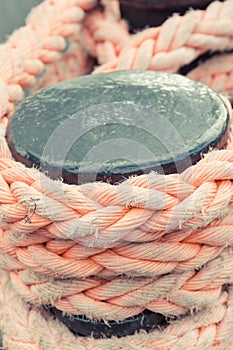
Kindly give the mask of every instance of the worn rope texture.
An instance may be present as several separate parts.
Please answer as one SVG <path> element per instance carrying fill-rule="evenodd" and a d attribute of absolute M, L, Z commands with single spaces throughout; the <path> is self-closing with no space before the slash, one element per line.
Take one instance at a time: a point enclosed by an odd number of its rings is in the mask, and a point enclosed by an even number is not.
<path fill-rule="evenodd" d="M 149 69 L 174 71 L 208 50 L 221 50 L 232 49 L 233 29 L 231 23 L 233 15 L 233 1 L 214 2 L 204 11 L 193 11 L 182 17 L 176 15 L 157 28 L 147 29 L 137 35 L 129 35 L 125 23 L 111 11 L 102 12 L 95 8 L 95 1 L 81 0 L 46 0 L 29 14 L 26 26 L 16 31 L 0 49 L 0 63 L 1 91 L 0 96 L 1 118 L 0 153 L 0 325 L 4 333 L 4 346 L 10 350 L 91 349 L 108 350 L 112 349 L 195 350 L 216 349 L 223 350 L 233 348 L 232 330 L 233 266 L 232 210 L 233 192 L 233 132 L 229 136 L 228 144 L 225 150 L 211 152 L 198 163 L 181 173 L 164 176 L 153 173 L 131 178 L 116 186 L 105 183 L 91 183 L 80 186 L 68 185 L 58 181 L 52 181 L 35 169 L 29 169 L 13 160 L 4 137 L 6 125 L 14 110 L 14 102 L 23 97 L 23 88 L 34 90 L 56 82 L 89 72 L 92 66 L 92 61 L 88 54 L 104 63 L 96 72 L 121 69 Z M 43 306 L 48 304 L 52 305 L 68 314 L 83 314 L 93 318 L 109 320 L 123 320 L 146 309 L 169 316 L 182 316 L 177 321 L 173 321 L 166 329 L 155 330 L 149 334 L 143 332 L 126 338 L 97 340 L 75 336 L 59 322 L 50 318 Z M 217 77 L 231 75 L 231 54 L 211 59 L 210 75 Z M 205 64 L 191 73 L 202 79 L 204 75 L 200 68 L 207 69 Z M 231 91 L 232 85 L 224 82 L 221 86 L 221 91 Z M 208 83 L 215 81 L 213 76 Z"/>
<path fill-rule="evenodd" d="M 125 69 L 146 69 L 176 73 L 180 67 L 190 63 L 198 57 L 206 52 L 232 50 L 233 46 L 233 29 L 232 25 L 233 13 L 232 1 L 228 0 L 221 3 L 217 1 L 210 4 L 205 11 L 201 10 L 190 11 L 184 16 L 174 15 L 158 28 L 148 28 L 133 36 L 128 44 L 125 37 L 126 44 L 118 55 L 111 61 L 107 60 L 106 63 L 96 69 L 96 73 L 100 73 Z M 208 62 L 208 70 L 206 71 L 205 67 L 200 66 L 197 72 L 190 73 L 190 77 L 208 83 L 209 86 L 218 91 L 226 90 L 231 92 L 233 84 L 231 79 L 232 69 L 232 55 L 228 55 L 226 60 L 224 55 L 222 59 L 217 58 Z"/>

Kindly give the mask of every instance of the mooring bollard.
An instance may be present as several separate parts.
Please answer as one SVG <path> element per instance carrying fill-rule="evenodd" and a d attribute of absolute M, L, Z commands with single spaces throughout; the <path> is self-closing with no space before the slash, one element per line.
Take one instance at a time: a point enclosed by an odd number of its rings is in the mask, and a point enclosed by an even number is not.
<path fill-rule="evenodd" d="M 137 349 L 164 350 L 231 349 L 233 342 L 232 302 L 233 296 L 233 248 L 232 229 L 233 167 L 231 107 L 227 97 L 233 96 L 232 71 L 232 38 L 233 0 L 201 2 L 203 9 L 194 9 L 186 12 L 179 0 L 179 11 L 159 26 L 151 26 L 142 11 L 168 3 L 148 0 L 112 2 L 89 0 L 56 1 L 46 0 L 29 14 L 26 26 L 16 31 L 0 49 L 0 132 L 0 327 L 3 332 L 3 346 L 8 350 L 104 350 Z M 143 20 L 134 24 L 125 12 L 126 5 L 132 5 L 132 14 L 137 8 Z M 201 83 L 173 73 L 180 73 Z M 130 29 L 122 17 L 129 19 Z M 138 26 L 147 27 L 138 32 Z M 193 0 L 187 6 L 195 6 Z"/>
<path fill-rule="evenodd" d="M 28 166 L 35 166 L 52 178 L 64 181 L 69 184 L 84 184 L 89 182 L 102 181 L 114 184 L 119 198 L 115 200 L 119 205 L 125 181 L 127 190 L 127 178 L 134 176 L 156 172 L 161 174 L 180 173 L 201 159 L 203 155 L 213 148 L 224 148 L 229 134 L 229 112 L 222 99 L 207 87 L 182 76 L 160 72 L 138 71 L 126 71 L 97 75 L 92 75 L 61 83 L 41 91 L 29 98 L 18 108 L 8 128 L 7 137 L 12 154 L 15 159 Z M 89 309 L 89 316 L 92 312 L 93 319 L 88 319 L 86 313 L 63 315 L 69 311 L 57 302 L 58 308 L 51 308 L 51 313 L 78 335 L 97 338 L 122 337 L 142 330 L 151 331 L 158 327 L 165 328 L 168 322 L 164 314 L 153 312 L 138 299 L 143 311 L 138 313 L 138 309 L 127 308 L 130 317 L 119 316 L 119 310 L 102 320 L 95 312 L 95 299 L 90 298 L 93 304 L 93 310 Z M 122 279 L 125 282 L 129 273 L 131 283 L 152 277 L 148 271 L 143 274 L 130 269 L 124 274 L 114 272 L 110 269 L 106 269 L 107 277 L 103 278 L 103 272 L 92 275 L 87 274 L 86 278 L 92 278 L 102 290 Z M 111 297 L 102 304 L 103 316 L 106 308 L 120 308 L 120 304 L 110 301 L 123 293 L 119 288 L 111 291 Z M 99 257 L 108 248 L 114 248 L 114 243 L 101 242 L 101 233 L 98 246 L 103 248 L 98 250 Z M 153 195 L 141 197 L 143 204 L 150 207 Z M 128 188 L 128 205 L 139 205 L 132 200 L 133 189 Z M 64 273 L 60 278 L 64 284 L 70 285 L 69 274 Z M 116 248 L 124 250 L 125 242 L 116 242 Z M 97 248 L 88 247 L 89 254 L 94 256 Z M 165 205 L 165 196 L 159 199 L 161 208 Z M 107 207 L 113 208 L 110 198 Z M 37 211 L 37 202 L 35 202 L 35 214 Z M 85 244 L 79 248 L 85 251 Z M 138 249 L 146 243 L 138 244 Z M 33 214 L 29 219 L 33 222 Z M 111 264 L 111 258 L 107 263 Z"/>

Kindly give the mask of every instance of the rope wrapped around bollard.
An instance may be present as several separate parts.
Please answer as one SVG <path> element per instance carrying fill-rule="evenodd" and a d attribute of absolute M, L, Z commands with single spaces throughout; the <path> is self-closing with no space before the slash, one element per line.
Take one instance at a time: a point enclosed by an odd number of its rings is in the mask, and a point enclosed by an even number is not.
<path fill-rule="evenodd" d="M 3 346 L 9 350 L 90 349 L 106 350 L 133 349 L 173 350 L 178 349 L 229 349 L 233 348 L 232 323 L 233 248 L 232 227 L 233 164 L 232 131 L 224 149 L 211 151 L 198 162 L 179 174 L 160 175 L 154 172 L 129 178 L 117 186 L 109 183 L 96 182 L 83 185 L 70 185 L 50 179 L 34 168 L 27 168 L 21 163 L 14 160 L 6 142 L 5 131 L 19 101 L 24 98 L 24 89 L 32 93 L 38 89 L 76 76 L 122 70 L 161 70 L 174 73 L 208 51 L 222 51 L 222 55 L 214 57 L 190 71 L 187 76 L 205 83 L 218 92 L 232 94 L 232 72 L 233 26 L 233 1 L 213 2 L 204 10 L 190 11 L 182 16 L 174 15 L 158 28 L 149 28 L 135 34 L 129 34 L 126 23 L 107 6 L 105 10 L 92 0 L 46 0 L 29 14 L 26 26 L 17 30 L 0 49 L 0 100 L 1 120 L 0 151 L 0 327 L 3 331 Z M 85 314 L 88 318 L 119 322 L 147 310 L 169 317 L 169 325 L 120 338 L 97 339 L 75 335 L 49 312 L 47 305 L 54 306 L 67 315 Z M 149 197 L 153 199 L 149 204 L 145 199 Z M 100 67 L 93 69 L 97 61 Z M 224 98 L 229 110 L 230 103 Z M 161 208 L 161 196 L 164 200 Z"/>

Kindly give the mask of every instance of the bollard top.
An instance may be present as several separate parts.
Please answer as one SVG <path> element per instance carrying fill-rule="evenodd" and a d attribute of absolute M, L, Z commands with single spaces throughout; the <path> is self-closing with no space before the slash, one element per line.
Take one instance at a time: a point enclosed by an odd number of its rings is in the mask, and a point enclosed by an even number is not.
<path fill-rule="evenodd" d="M 200 159 L 202 153 L 207 152 L 210 147 L 222 147 L 226 141 L 229 118 L 227 109 L 219 96 L 207 87 L 182 76 L 168 73 L 147 71 L 122 71 L 98 75 L 91 75 L 61 83 L 43 90 L 30 97 L 18 108 L 8 128 L 7 137 L 14 158 L 29 166 L 36 166 L 53 178 L 63 178 L 65 182 L 78 184 L 99 180 L 115 183 L 133 175 L 138 175 L 152 171 L 166 174 L 176 172 L 180 172 Z"/>

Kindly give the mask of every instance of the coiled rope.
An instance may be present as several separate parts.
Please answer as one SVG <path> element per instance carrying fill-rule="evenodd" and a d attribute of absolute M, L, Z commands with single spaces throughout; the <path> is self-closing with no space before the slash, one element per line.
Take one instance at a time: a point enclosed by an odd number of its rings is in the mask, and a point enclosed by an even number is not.
<path fill-rule="evenodd" d="M 26 26 L 17 30 L 0 49 L 0 109 L 1 113 L 0 160 L 0 326 L 4 334 L 4 346 L 10 350 L 90 349 L 107 350 L 131 349 L 176 350 L 233 349 L 233 311 L 232 307 L 233 263 L 233 141 L 231 133 L 225 150 L 209 152 L 200 162 L 181 173 L 163 176 L 154 173 L 131 178 L 116 186 L 105 183 L 91 183 L 79 186 L 65 184 L 58 181 L 52 181 L 35 169 L 29 169 L 13 160 L 5 139 L 5 130 L 9 119 L 13 115 L 15 103 L 23 98 L 24 89 L 34 90 L 76 76 L 93 72 L 94 58 L 99 64 L 94 73 L 125 69 L 149 69 L 175 72 L 201 55 L 210 51 L 222 51 L 223 55 L 212 58 L 192 71 L 187 75 L 203 82 L 223 93 L 232 91 L 233 83 L 232 54 L 224 52 L 233 49 L 233 0 L 211 3 L 205 11 L 190 11 L 184 16 L 174 15 L 160 27 L 147 29 L 137 34 L 129 34 L 126 23 L 109 7 L 102 11 L 94 0 L 46 0 L 31 12 L 27 19 Z M 163 329 L 158 329 L 148 334 L 144 332 L 119 339 L 94 339 L 74 336 L 65 326 L 51 317 L 42 306 L 50 304 L 69 315 L 83 314 L 91 318 L 118 321 L 136 315 L 146 309 L 171 317 L 182 316 Z"/>

